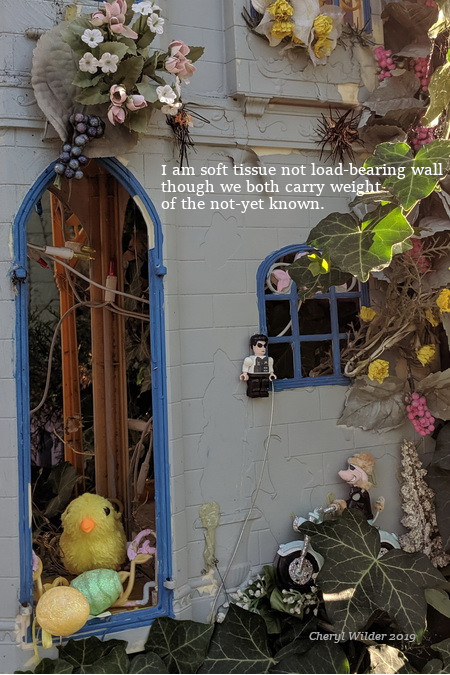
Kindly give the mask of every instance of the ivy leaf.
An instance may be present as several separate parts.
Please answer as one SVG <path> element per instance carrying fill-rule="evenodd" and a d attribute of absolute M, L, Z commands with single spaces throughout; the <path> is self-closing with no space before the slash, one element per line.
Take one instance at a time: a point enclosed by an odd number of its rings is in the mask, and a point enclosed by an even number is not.
<path fill-rule="evenodd" d="M 132 89 L 141 75 L 144 62 L 143 56 L 131 56 L 121 61 L 115 74 L 115 82 L 120 84 L 128 91 Z"/>
<path fill-rule="evenodd" d="M 147 81 L 143 81 L 136 85 L 138 90 L 141 95 L 143 95 L 146 101 L 152 103 L 158 100 L 158 97 L 156 92 L 157 86 L 152 84 Z"/>
<path fill-rule="evenodd" d="M 148 652 L 141 654 L 139 654 L 132 659 L 130 665 L 129 673 L 137 674 L 140 673 L 151 674 L 149 673 L 162 674 L 169 673 L 164 663 L 160 657 L 153 652 Z"/>
<path fill-rule="evenodd" d="M 93 669 L 88 671 L 87 668 L 95 666 L 97 668 L 101 667 L 102 661 L 106 661 L 111 653 L 114 653 L 115 664 L 111 663 L 111 666 L 121 667 L 124 662 L 119 652 L 127 658 L 125 649 L 127 645 L 126 641 L 118 640 L 114 639 L 103 641 L 92 635 L 91 637 L 77 640 L 71 639 L 65 645 L 57 647 L 59 652 L 59 657 L 73 666 L 76 672 L 81 673 L 107 672 L 114 673 L 128 672 L 124 670 L 97 670 Z"/>
<path fill-rule="evenodd" d="M 145 650 L 153 652 L 163 660 L 169 672 L 189 673 L 196 673 L 203 662 L 215 626 L 188 620 L 179 621 L 168 617 L 162 617 L 156 619 L 152 625 L 145 646 Z"/>
<path fill-rule="evenodd" d="M 275 665 L 275 660 L 271 657 L 267 639 L 267 634 L 264 621 L 259 615 L 242 609 L 232 603 L 222 624 L 216 624 L 209 648 L 207 656 L 202 666 L 197 672 L 202 673 L 268 673 L 271 666 Z"/>
<path fill-rule="evenodd" d="M 442 662 L 438 659 L 433 659 L 424 666 L 423 671 L 424 674 L 437 674 L 450 673 L 450 670 L 444 669 Z"/>
<path fill-rule="evenodd" d="M 128 673 L 130 664 L 127 654 L 123 645 L 116 645 L 111 651 L 91 664 L 86 664 L 74 672 L 79 673 L 96 675 L 109 674 L 117 674 Z"/>
<path fill-rule="evenodd" d="M 73 673 L 73 666 L 65 660 L 58 658 L 57 659 L 43 658 L 37 665 L 34 672 L 43 674 L 62 673 Z"/>
<path fill-rule="evenodd" d="M 421 635 L 425 627 L 427 605 L 424 594 L 424 588 L 443 588 L 446 584 L 445 578 L 433 566 L 429 559 L 422 553 L 406 553 L 399 549 L 390 550 L 379 559 L 380 539 L 378 530 L 368 524 L 363 515 L 353 509 L 345 509 L 343 515 L 337 519 L 319 525 L 307 522 L 299 527 L 299 531 L 312 536 L 312 547 L 325 557 L 325 562 L 317 577 L 317 585 L 322 589 L 327 613 L 337 632 L 347 634 L 362 630 L 376 609 L 386 611 L 405 634 Z"/>
<path fill-rule="evenodd" d="M 336 268 L 332 268 L 326 273 L 315 276 L 310 269 L 311 261 L 309 256 L 303 256 L 286 268 L 286 270 L 297 286 L 298 295 L 300 300 L 303 301 L 313 296 L 317 293 L 326 293 L 331 286 L 338 286 L 345 283 L 351 279 L 351 275 Z"/>
<path fill-rule="evenodd" d="M 432 75 L 430 80 L 429 87 L 430 103 L 421 122 L 425 127 L 436 126 L 439 116 L 447 109 L 450 104 L 450 63 L 446 62 L 445 64 L 437 68 Z"/>
<path fill-rule="evenodd" d="M 442 537 L 444 550 L 450 551 L 450 494 L 448 488 L 450 476 L 450 424 L 448 423 L 439 431 L 436 441 L 436 449 L 428 469 L 426 480 L 435 493 L 435 502 L 437 523 L 439 531 Z"/>
<path fill-rule="evenodd" d="M 49 518 L 53 517 L 63 512 L 70 500 L 74 486 L 78 481 L 80 477 L 75 468 L 68 462 L 64 462 L 52 469 L 46 482 L 51 486 L 52 491 L 56 496 L 49 501 L 43 515 Z"/>
<path fill-rule="evenodd" d="M 366 672 L 371 674 L 392 675 L 399 673 L 409 673 L 413 672 L 409 663 L 405 655 L 399 650 L 387 644 L 378 644 L 367 647 L 370 659 L 370 664 L 369 668 Z"/>
<path fill-rule="evenodd" d="M 370 271 L 380 270 L 389 265 L 393 254 L 393 246 L 402 242 L 413 234 L 413 230 L 399 207 L 395 208 L 390 205 L 380 205 L 376 210 L 367 214 L 364 221 L 360 222 L 351 214 L 332 213 L 316 225 L 310 232 L 307 243 L 322 251 L 323 256 L 330 260 L 331 266 L 351 274 L 361 281 L 367 281 Z"/>
<path fill-rule="evenodd" d="M 370 379 L 365 375 L 356 379 L 347 393 L 343 413 L 337 423 L 339 425 L 367 430 L 387 431 L 401 426 L 405 422 L 404 381 L 396 377 L 390 377 L 381 384 Z"/>
<path fill-rule="evenodd" d="M 428 604 L 430 605 L 440 613 L 450 619 L 450 599 L 448 594 L 446 591 L 438 589 L 426 589 L 425 594 L 426 599 Z"/>
<path fill-rule="evenodd" d="M 450 637 L 438 643 L 432 645 L 432 648 L 440 653 L 440 657 L 442 658 L 444 667 L 444 672 L 449 673 L 450 671 Z"/>
<path fill-rule="evenodd" d="M 418 383 L 417 388 L 426 398 L 428 407 L 433 416 L 445 420 L 450 420 L 450 368 L 443 371 L 438 371 L 429 375 Z"/>
<path fill-rule="evenodd" d="M 313 646 L 306 654 L 289 656 L 281 661 L 268 672 L 273 673 L 296 673 L 301 674 L 330 673 L 346 674 L 350 672 L 350 665 L 346 656 L 342 648 L 333 642 L 321 641 Z"/>
<path fill-rule="evenodd" d="M 189 48 L 190 50 L 187 56 L 187 58 L 191 60 L 193 62 L 197 61 L 203 54 L 205 50 L 204 47 L 198 47 L 190 46 Z"/>
<path fill-rule="evenodd" d="M 97 74 L 92 77 L 87 73 L 79 71 L 76 76 L 72 82 L 73 85 L 82 88 L 91 87 L 97 85 L 101 78 L 102 78 L 102 74 Z"/>
<path fill-rule="evenodd" d="M 102 84 L 100 83 L 95 86 L 83 89 L 75 98 L 76 101 L 83 104 L 87 106 L 92 105 L 96 105 L 104 103 L 108 101 L 110 97 L 108 92 L 102 93 Z"/>
<path fill-rule="evenodd" d="M 300 619 L 289 616 L 282 622 L 281 631 L 279 636 L 273 644 L 274 658 L 278 661 L 294 654 L 302 653 L 311 648 L 312 644 L 310 638 L 310 633 L 317 629 L 317 619 L 313 617 L 305 622 Z"/>
<path fill-rule="evenodd" d="M 382 184 L 394 194 L 400 203 L 406 210 L 410 210 L 417 202 L 433 192 L 439 180 L 446 174 L 450 167 L 450 141 L 433 141 L 420 149 L 414 157 L 410 146 L 405 143 L 383 143 L 377 146 L 374 153 L 364 164 L 366 168 L 391 166 L 396 170 L 396 175 L 385 178 Z"/>
<path fill-rule="evenodd" d="M 127 45 L 122 42 L 114 41 L 115 42 L 109 41 L 107 42 L 102 42 L 98 47 L 100 56 L 106 53 L 110 53 L 112 55 L 117 55 L 119 58 L 119 63 L 124 56 L 128 53 L 129 49 Z"/>

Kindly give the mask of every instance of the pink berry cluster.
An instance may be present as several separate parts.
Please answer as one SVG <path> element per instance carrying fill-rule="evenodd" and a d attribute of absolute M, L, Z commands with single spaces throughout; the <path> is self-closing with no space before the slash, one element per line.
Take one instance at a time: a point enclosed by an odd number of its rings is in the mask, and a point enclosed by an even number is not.
<path fill-rule="evenodd" d="M 409 404 L 406 409 L 408 413 L 408 417 L 419 435 L 424 437 L 432 433 L 435 428 L 434 424 L 435 420 L 428 409 L 426 399 L 425 397 L 414 391 L 408 398 L 407 400 Z"/>
<path fill-rule="evenodd" d="M 429 70 L 429 57 L 418 57 L 415 61 L 414 65 L 414 69 L 416 77 L 420 80 L 421 84 L 421 89 L 424 93 L 428 91 L 428 86 L 430 81 Z"/>
<path fill-rule="evenodd" d="M 414 134 L 411 139 L 411 144 L 414 150 L 417 151 L 423 146 L 435 140 L 434 132 L 434 128 L 429 128 L 418 125 L 415 129 Z"/>
<path fill-rule="evenodd" d="M 392 50 L 386 50 L 383 46 L 379 46 L 373 50 L 379 67 L 378 78 L 381 82 L 382 81 L 387 78 L 392 77 L 392 71 L 396 69 L 396 66 L 393 61 L 392 54 Z"/>
<path fill-rule="evenodd" d="M 427 257 L 423 255 L 423 244 L 422 240 L 416 237 L 412 237 L 410 240 L 413 246 L 414 247 L 405 253 L 410 256 L 415 262 L 419 271 L 423 274 L 427 273 L 431 267 L 431 262 Z"/>

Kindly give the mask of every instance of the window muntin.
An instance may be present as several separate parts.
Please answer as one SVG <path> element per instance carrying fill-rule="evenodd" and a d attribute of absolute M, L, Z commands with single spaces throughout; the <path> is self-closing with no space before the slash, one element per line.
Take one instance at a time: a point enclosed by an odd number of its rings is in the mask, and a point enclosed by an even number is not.
<path fill-rule="evenodd" d="M 257 288 L 260 319 L 260 331 L 269 335 L 269 355 L 273 357 L 277 379 L 274 384 L 276 390 L 291 388 L 331 384 L 348 384 L 348 379 L 342 373 L 340 352 L 347 339 L 347 334 L 352 324 L 357 326 L 360 305 L 368 305 L 368 290 L 365 284 L 359 285 L 356 278 L 344 287 L 331 287 L 327 293 L 318 293 L 314 297 L 303 302 L 299 302 L 296 284 L 285 276 L 279 284 L 273 275 L 274 270 L 284 270 L 294 259 L 297 254 L 303 254 L 311 250 L 307 245 L 289 245 L 273 253 L 260 265 L 257 276 Z M 321 373 L 324 360 L 330 361 L 330 368 Z M 316 371 L 313 376 L 310 371 Z"/>

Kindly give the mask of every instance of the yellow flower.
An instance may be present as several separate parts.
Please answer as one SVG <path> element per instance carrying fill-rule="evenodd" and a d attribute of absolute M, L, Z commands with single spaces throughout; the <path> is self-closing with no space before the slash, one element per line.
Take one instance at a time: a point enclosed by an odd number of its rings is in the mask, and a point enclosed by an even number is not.
<path fill-rule="evenodd" d="M 271 29 L 271 34 L 276 38 L 282 39 L 286 37 L 291 36 L 293 32 L 294 23 L 291 21 L 275 21 Z"/>
<path fill-rule="evenodd" d="M 321 59 L 327 57 L 331 54 L 333 41 L 325 37 L 323 38 L 319 38 L 313 46 L 314 53 L 318 59 Z"/>
<path fill-rule="evenodd" d="M 313 24 L 315 34 L 317 38 L 325 38 L 329 35 L 333 28 L 333 20 L 330 16 L 322 15 L 317 16 Z"/>
<path fill-rule="evenodd" d="M 389 362 L 381 359 L 377 359 L 369 365 L 368 372 L 368 376 L 370 380 L 375 381 L 375 380 L 381 384 L 389 375 Z"/>
<path fill-rule="evenodd" d="M 291 4 L 285 0 L 276 0 L 273 4 L 269 6 L 268 11 L 275 19 L 281 21 L 286 20 L 293 16 L 294 10 Z"/>
<path fill-rule="evenodd" d="M 362 306 L 361 307 L 359 317 L 360 317 L 362 321 L 369 322 L 373 320 L 377 315 L 377 312 L 370 307 Z"/>
<path fill-rule="evenodd" d="M 439 295 L 436 300 L 436 303 L 439 308 L 441 312 L 450 312 L 450 289 L 442 289 Z"/>
<path fill-rule="evenodd" d="M 435 317 L 434 311 L 431 309 L 427 309 L 425 312 L 425 316 L 429 323 L 434 327 L 438 326 L 439 322 Z"/>
<path fill-rule="evenodd" d="M 435 345 L 426 345 L 419 348 L 416 352 L 417 357 L 421 364 L 424 366 L 431 362 L 435 357 L 436 353 L 436 349 Z"/>

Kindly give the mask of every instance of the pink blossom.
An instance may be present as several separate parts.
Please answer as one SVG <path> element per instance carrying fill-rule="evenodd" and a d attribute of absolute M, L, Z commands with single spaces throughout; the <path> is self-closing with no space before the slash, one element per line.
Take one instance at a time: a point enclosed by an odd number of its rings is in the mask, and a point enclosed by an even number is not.
<path fill-rule="evenodd" d="M 147 107 L 147 103 L 143 95 L 132 95 L 127 98 L 126 107 L 131 111 L 135 111 Z"/>
<path fill-rule="evenodd" d="M 120 85 L 112 85 L 110 88 L 110 100 L 115 106 L 119 106 L 125 102 L 127 98 L 127 94 L 125 88 Z"/>
<path fill-rule="evenodd" d="M 169 48 L 171 57 L 176 56 L 180 54 L 183 56 L 187 56 L 190 51 L 190 47 L 182 41 L 174 41 L 169 44 Z"/>
<path fill-rule="evenodd" d="M 120 106 L 112 105 L 108 111 L 107 117 L 113 126 L 117 123 L 122 124 L 125 120 L 126 114 L 124 108 Z"/>
<path fill-rule="evenodd" d="M 285 270 L 279 269 L 274 269 L 272 273 L 277 280 L 277 293 L 282 293 L 284 289 L 289 289 L 292 282 L 290 275 Z"/>
<path fill-rule="evenodd" d="M 103 2 L 105 12 L 105 16 L 100 12 L 94 13 L 91 17 L 91 22 L 95 27 L 105 23 L 109 24 L 110 29 L 113 33 L 122 35 L 134 39 L 138 39 L 138 34 L 130 28 L 124 25 L 125 21 L 125 16 L 127 9 L 127 5 L 126 0 L 115 0 L 111 3 L 107 2 Z"/>
<path fill-rule="evenodd" d="M 168 57 L 165 62 L 165 69 L 169 72 L 177 75 L 181 80 L 185 80 L 192 76 L 195 73 L 196 69 L 191 60 L 187 58 L 180 52 L 174 56 Z"/>

